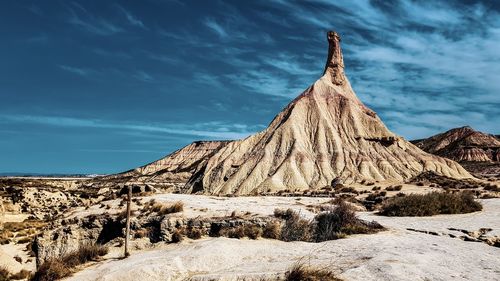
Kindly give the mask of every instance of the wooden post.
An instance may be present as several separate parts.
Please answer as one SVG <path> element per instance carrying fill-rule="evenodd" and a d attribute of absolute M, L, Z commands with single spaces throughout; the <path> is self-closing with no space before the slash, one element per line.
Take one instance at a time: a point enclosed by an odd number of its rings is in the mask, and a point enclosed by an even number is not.
<path fill-rule="evenodd" d="M 127 204 L 126 209 L 127 215 L 126 220 L 126 224 L 125 243 L 124 256 L 127 257 L 130 255 L 128 248 L 130 232 L 130 223 L 131 205 L 132 189 L 130 185 L 129 184 L 128 189 Z"/>

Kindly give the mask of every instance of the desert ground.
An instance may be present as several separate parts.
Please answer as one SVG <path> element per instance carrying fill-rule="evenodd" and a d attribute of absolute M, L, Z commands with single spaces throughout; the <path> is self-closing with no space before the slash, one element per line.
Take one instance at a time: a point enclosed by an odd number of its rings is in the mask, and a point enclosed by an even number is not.
<path fill-rule="evenodd" d="M 109 249 L 108 253 L 96 260 L 78 266 L 66 280 L 185 280 L 258 280 L 281 277 L 291 266 L 299 263 L 318 268 L 327 268 L 343 280 L 498 280 L 500 272 L 500 198 L 494 198 L 497 193 L 482 193 L 483 199 L 476 199 L 484 206 L 482 211 L 465 214 L 441 215 L 422 217 L 391 217 L 378 215 L 376 209 L 368 211 L 363 198 L 395 185 L 391 182 L 356 184 L 352 190 L 333 190 L 320 194 L 304 196 L 297 193 L 263 196 L 220 196 L 177 194 L 159 190 L 134 194 L 132 204 L 132 233 L 130 257 L 123 259 L 123 236 L 120 228 L 117 237 L 110 237 L 105 243 Z M 341 239 L 321 242 L 285 241 L 260 237 L 256 239 L 243 238 L 214 237 L 209 234 L 193 238 L 186 237 L 178 242 L 168 237 L 155 239 L 147 235 L 137 235 L 141 229 L 147 228 L 152 215 L 145 215 L 146 206 L 152 202 L 161 205 L 170 205 L 181 201 L 183 205 L 182 211 L 162 215 L 158 229 L 160 233 L 169 227 L 165 222 L 175 222 L 185 226 L 194 221 L 234 223 L 242 222 L 263 223 L 270 218 L 274 218 L 276 209 L 284 210 L 291 209 L 308 221 L 312 221 L 317 214 L 333 205 L 332 200 L 336 197 L 345 197 L 355 209 L 358 217 L 365 221 L 375 221 L 381 224 L 386 230 L 369 234 L 353 234 Z M 74 196 L 73 189 L 78 189 L 77 184 L 56 184 L 51 180 L 49 185 L 35 193 L 29 186 L 23 194 L 31 200 L 23 200 L 37 207 L 35 214 L 42 218 L 37 220 L 18 204 L 4 204 L 3 224 L 39 221 L 45 223 L 38 233 L 39 240 L 49 236 L 44 245 L 55 245 L 53 249 L 60 250 L 62 243 L 77 245 L 79 240 L 95 237 L 107 231 L 106 222 L 123 219 L 124 197 L 110 195 L 112 191 L 89 191 L 90 196 Z M 0 246 L 0 262 L 12 272 L 23 270 L 35 271 L 35 256 L 27 250 L 29 243 L 19 230 L 9 242 Z M 400 191 L 385 191 L 385 199 L 402 194 L 422 194 L 441 189 L 435 186 L 408 183 L 401 185 Z M 48 211 L 68 201 L 79 201 L 78 205 L 63 211 L 49 219 L 37 210 Z M 96 226 L 88 226 L 89 221 L 102 220 Z M 498 184 L 498 181 L 483 181 L 489 184 Z M 87 181 L 79 179 L 79 185 Z M 34 238 L 34 232 L 27 237 Z"/>

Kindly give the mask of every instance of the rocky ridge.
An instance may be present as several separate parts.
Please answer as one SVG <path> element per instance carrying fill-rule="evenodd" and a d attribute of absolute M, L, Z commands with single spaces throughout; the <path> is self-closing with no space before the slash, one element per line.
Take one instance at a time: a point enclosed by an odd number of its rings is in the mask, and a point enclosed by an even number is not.
<path fill-rule="evenodd" d="M 468 126 L 457 128 L 455 128 L 440 134 L 435 135 L 426 139 L 413 141 L 413 143 L 423 150 L 433 154 L 445 157 L 457 161 L 472 161 L 477 162 L 486 161 L 490 162 L 492 161 L 496 162 L 500 161 L 500 142 L 495 136 L 477 131 Z"/>

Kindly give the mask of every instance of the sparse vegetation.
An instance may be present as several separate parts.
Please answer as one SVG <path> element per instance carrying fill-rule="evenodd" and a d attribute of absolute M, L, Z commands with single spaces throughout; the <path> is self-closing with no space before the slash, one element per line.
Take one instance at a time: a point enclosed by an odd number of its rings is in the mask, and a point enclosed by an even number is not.
<path fill-rule="evenodd" d="M 172 203 L 167 203 L 157 202 L 153 199 L 144 204 L 143 210 L 142 208 L 143 213 L 156 213 L 159 215 L 166 215 L 168 214 L 182 212 L 184 209 L 184 203 L 180 201 L 179 201 Z"/>
<path fill-rule="evenodd" d="M 263 236 L 264 238 L 275 239 L 279 239 L 281 235 L 281 225 L 280 223 L 276 221 L 271 221 L 273 222 L 268 222 L 264 228 L 263 232 Z"/>
<path fill-rule="evenodd" d="M 107 254 L 108 248 L 102 245 L 86 243 L 87 244 L 80 244 L 77 250 L 61 256 L 62 257 L 53 257 L 46 260 L 41 264 L 36 272 L 30 279 L 32 281 L 48 281 L 57 280 L 71 275 L 75 267 L 86 262 L 98 260 L 96 259 Z"/>
<path fill-rule="evenodd" d="M 453 214 L 468 213 L 482 210 L 482 206 L 479 202 L 475 201 L 472 193 L 468 192 L 449 193 L 447 192 L 431 192 L 423 195 L 416 194 L 412 194 L 402 197 L 393 197 L 384 203 L 380 212 L 381 215 L 390 216 L 430 216 L 440 214 Z"/>
<path fill-rule="evenodd" d="M 246 237 L 250 238 L 251 239 L 257 239 L 262 236 L 263 231 L 262 228 L 256 225 L 252 225 L 246 224 L 248 225 L 242 225 L 235 227 L 227 227 L 220 230 L 219 235 L 231 238 L 236 238 L 240 239 Z"/>
<path fill-rule="evenodd" d="M 2 266 L 0 266 L 0 281 L 8 281 L 9 279 L 10 273 L 6 267 Z"/>
<path fill-rule="evenodd" d="M 22 270 L 21 270 L 17 273 L 11 275 L 10 278 L 12 280 L 22 280 L 27 279 L 30 275 L 30 271 L 24 269 Z"/>
<path fill-rule="evenodd" d="M 342 200 L 339 200 L 336 206 L 329 211 L 320 214 L 315 217 L 315 225 L 314 238 L 316 242 L 338 239 L 350 234 L 373 233 L 383 229 L 381 225 L 375 222 L 369 223 L 358 219 L 352 206 Z"/>
<path fill-rule="evenodd" d="M 373 233 L 384 229 L 381 225 L 376 222 L 366 222 L 358 218 L 355 214 L 353 207 L 348 203 L 343 200 L 336 200 L 336 206 L 332 207 L 328 210 L 315 216 L 313 223 L 301 217 L 300 214 L 290 209 L 286 210 L 275 210 L 275 216 L 284 220 L 280 230 L 276 225 L 272 225 L 266 226 L 264 237 L 269 236 L 278 236 L 277 233 L 279 233 L 279 239 L 285 241 L 313 241 L 318 242 L 342 238 L 348 235 L 353 234 Z"/>
<path fill-rule="evenodd" d="M 332 272 L 325 269 L 314 267 L 310 267 L 300 263 L 294 265 L 290 270 L 285 273 L 284 281 L 343 281 L 340 279 L 335 277 L 335 276 Z"/>
<path fill-rule="evenodd" d="M 187 237 L 194 240 L 200 239 L 202 236 L 202 231 L 200 229 L 192 227 L 188 227 L 185 232 Z"/>
<path fill-rule="evenodd" d="M 281 231 L 280 240 L 287 241 L 309 241 L 312 236 L 311 228 L 311 224 L 308 220 L 301 218 L 300 214 L 296 212 L 291 209 L 289 209 L 284 212 L 285 213 L 279 212 L 277 213 L 285 220 L 282 226 Z M 275 217 L 276 215 L 276 209 L 275 211 Z"/>
<path fill-rule="evenodd" d="M 403 186 L 401 185 L 397 185 L 393 186 L 390 186 L 386 187 L 386 191 L 399 191 L 401 190 Z"/>
<path fill-rule="evenodd" d="M 172 243 L 178 243 L 182 241 L 184 239 L 181 233 L 177 230 L 172 234 L 171 242 L 172 240 Z"/>

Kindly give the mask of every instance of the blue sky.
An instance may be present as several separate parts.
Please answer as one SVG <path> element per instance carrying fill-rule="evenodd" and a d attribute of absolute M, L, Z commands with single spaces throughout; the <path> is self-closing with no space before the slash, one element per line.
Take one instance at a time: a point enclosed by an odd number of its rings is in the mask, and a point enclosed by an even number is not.
<path fill-rule="evenodd" d="M 500 3 L 491 1 L 328 1 L 324 0 L 298 1 L 177 1 L 173 0 L 115 1 L 21 1 L 0 2 L 0 172 L 55 173 L 112 173 L 135 167 L 159 158 L 195 140 L 232 139 L 241 138 L 263 129 L 287 103 L 320 77 L 324 65 L 327 47 L 325 32 L 331 29 L 341 33 L 347 74 L 359 98 L 377 112 L 391 130 L 409 139 L 425 137 L 453 127 L 467 125 L 491 133 L 500 133 Z"/>

